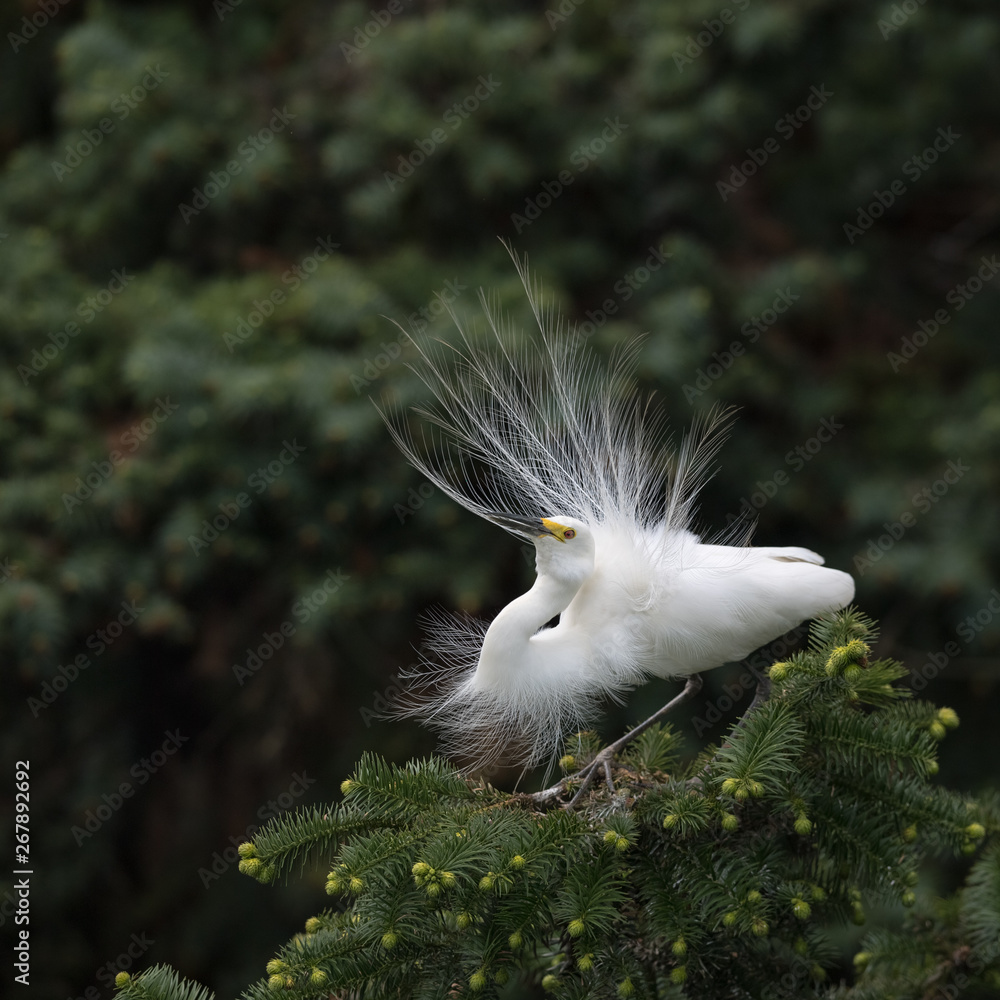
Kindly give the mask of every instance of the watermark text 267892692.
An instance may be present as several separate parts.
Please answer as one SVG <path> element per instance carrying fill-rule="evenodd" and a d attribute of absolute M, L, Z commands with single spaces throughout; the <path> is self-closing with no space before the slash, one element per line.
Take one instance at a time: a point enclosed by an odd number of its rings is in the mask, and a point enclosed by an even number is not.
<path fill-rule="evenodd" d="M 15 942 L 15 981 L 23 985 L 30 985 L 30 881 L 28 877 L 34 872 L 29 868 L 30 848 L 30 829 L 29 825 L 30 811 L 30 761 L 20 760 L 15 763 L 15 841 L 14 859 L 16 867 L 12 873 L 21 877 L 13 885 L 18 897 L 15 911 L 14 922 L 17 928 L 17 938 Z"/>

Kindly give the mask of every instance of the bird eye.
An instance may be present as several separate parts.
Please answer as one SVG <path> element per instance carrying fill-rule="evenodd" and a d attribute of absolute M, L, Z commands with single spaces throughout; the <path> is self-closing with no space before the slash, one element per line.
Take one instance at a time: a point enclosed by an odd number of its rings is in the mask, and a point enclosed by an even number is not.
<path fill-rule="evenodd" d="M 575 529 L 569 528 L 563 534 L 564 539 L 571 539 L 575 537 L 576 533 Z"/>

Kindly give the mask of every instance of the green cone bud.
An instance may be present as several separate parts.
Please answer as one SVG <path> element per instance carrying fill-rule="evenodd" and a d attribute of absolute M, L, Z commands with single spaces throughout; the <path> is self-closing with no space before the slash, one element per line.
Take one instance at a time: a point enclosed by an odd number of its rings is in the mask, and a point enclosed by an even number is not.
<path fill-rule="evenodd" d="M 948 728 L 955 728 L 959 726 L 960 722 L 958 715 L 953 709 L 946 707 L 938 709 L 937 716 L 937 720 L 944 726 Z"/>

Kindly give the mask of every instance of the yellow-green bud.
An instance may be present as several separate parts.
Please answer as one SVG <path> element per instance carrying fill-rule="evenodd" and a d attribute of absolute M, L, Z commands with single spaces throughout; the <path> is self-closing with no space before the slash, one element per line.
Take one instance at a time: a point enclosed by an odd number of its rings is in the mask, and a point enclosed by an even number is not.
<path fill-rule="evenodd" d="M 526 861 L 524 857 L 518 854 L 511 859 L 510 866 L 515 870 L 521 870 L 526 866 Z"/>
<path fill-rule="evenodd" d="M 615 844 L 618 838 L 618 835 L 616 831 L 609 829 L 604 833 L 603 840 L 605 844 L 611 845 Z"/>
<path fill-rule="evenodd" d="M 665 816 L 663 820 L 663 827 L 666 829 L 672 829 L 678 822 L 678 815 L 671 813 Z"/>
<path fill-rule="evenodd" d="M 965 834 L 973 840 L 978 840 L 984 838 L 986 831 L 982 824 L 975 822 L 965 827 Z"/>
<path fill-rule="evenodd" d="M 960 848 L 962 854 L 969 856 L 976 853 L 978 848 L 976 843 L 973 841 L 965 841 Z"/>
<path fill-rule="evenodd" d="M 422 861 L 418 861 L 412 866 L 411 871 L 415 877 L 424 877 L 433 871 L 430 865 Z"/>
<path fill-rule="evenodd" d="M 398 943 L 398 936 L 394 931 L 390 930 L 384 933 L 381 939 L 382 947 L 387 950 L 391 949 Z"/>
<path fill-rule="evenodd" d="M 347 796 L 359 785 L 351 779 L 346 779 L 340 784 L 340 789 L 343 795 Z"/>
<path fill-rule="evenodd" d="M 627 998 L 633 996 L 635 992 L 635 989 L 630 978 L 627 977 L 617 985 L 617 995 L 622 998 Z"/>
<path fill-rule="evenodd" d="M 769 669 L 769 677 L 774 681 L 780 681 L 787 677 L 790 665 L 785 661 L 773 663 Z"/>
<path fill-rule="evenodd" d="M 682 965 L 672 969 L 670 973 L 670 979 L 673 984 L 680 985 L 684 983 L 687 979 L 686 966 Z"/>
<path fill-rule="evenodd" d="M 862 972 L 868 965 L 872 957 L 871 953 L 864 951 L 856 953 L 853 959 L 853 963 L 858 972 Z"/>
<path fill-rule="evenodd" d="M 908 871 L 903 880 L 905 884 L 912 887 L 916 885 L 919 880 L 919 874 L 915 871 Z"/>
<path fill-rule="evenodd" d="M 314 986 L 323 986 L 327 981 L 328 977 L 324 970 L 314 966 L 309 978 L 310 984 Z"/>
<path fill-rule="evenodd" d="M 131 977 L 128 972 L 122 971 L 115 976 L 115 986 L 120 990 L 125 988 L 131 982 Z"/>
<path fill-rule="evenodd" d="M 939 771 L 939 765 L 936 759 L 931 759 L 927 765 L 927 771 L 929 775 L 936 775 Z"/>
<path fill-rule="evenodd" d="M 351 892 L 360 893 L 364 886 L 364 882 L 360 877 L 352 876 L 349 881 L 349 888 Z"/>
<path fill-rule="evenodd" d="M 462 930 L 466 929 L 471 926 L 473 922 L 473 918 L 472 914 L 463 911 L 456 916 L 456 924 L 459 929 Z"/>
<path fill-rule="evenodd" d="M 469 979 L 469 986 L 474 992 L 478 992 L 485 988 L 487 984 L 487 978 L 484 971 L 481 969 L 473 973 Z"/>
<path fill-rule="evenodd" d="M 238 870 L 244 874 L 257 879 L 265 865 L 259 858 L 252 857 L 245 858 L 238 863 Z"/>
<path fill-rule="evenodd" d="M 723 917 L 722 922 L 725 927 L 732 927 L 737 922 L 738 916 L 737 911 L 728 911 Z"/>
<path fill-rule="evenodd" d="M 805 956 L 808 952 L 808 943 L 804 938 L 800 937 L 796 939 L 793 945 L 793 949 L 795 953 L 801 956 Z"/>
<path fill-rule="evenodd" d="M 806 836 L 811 833 L 812 827 L 812 823 L 805 814 L 801 814 L 795 819 L 794 828 L 795 833 L 802 836 Z"/>
<path fill-rule="evenodd" d="M 757 903 L 761 901 L 762 897 L 761 893 L 757 890 L 751 890 L 747 895 L 746 900 L 748 903 L 753 904 Z"/>
<path fill-rule="evenodd" d="M 856 664 L 849 664 L 844 669 L 843 675 L 846 681 L 850 683 L 854 683 L 862 676 L 862 668 Z"/>
<path fill-rule="evenodd" d="M 811 907 L 803 900 L 799 898 L 792 899 L 792 910 L 795 917 L 802 920 L 807 920 L 811 915 Z"/>
<path fill-rule="evenodd" d="M 254 857 L 256 856 L 256 850 L 254 845 L 250 842 L 242 842 L 238 848 L 238 853 L 239 857 L 244 859 Z"/>
<path fill-rule="evenodd" d="M 736 779 L 732 778 L 728 778 L 723 781 L 721 788 L 722 794 L 731 795 L 735 792 L 739 785 Z"/>
<path fill-rule="evenodd" d="M 825 970 L 818 963 L 814 963 L 810 969 L 810 974 L 812 978 L 818 981 L 821 981 L 825 979 L 827 974 Z"/>
<path fill-rule="evenodd" d="M 285 978 L 281 975 L 271 975 L 268 980 L 268 989 L 272 992 L 279 992 L 284 990 L 285 986 Z"/>
<path fill-rule="evenodd" d="M 428 896 L 432 898 L 435 898 L 439 896 L 441 892 L 441 886 L 437 883 L 430 883 L 425 886 L 425 891 Z"/>
<path fill-rule="evenodd" d="M 258 873 L 256 877 L 258 881 L 264 884 L 268 884 L 272 882 L 276 875 L 276 868 L 271 864 L 264 864 Z"/>
<path fill-rule="evenodd" d="M 548 974 L 543 977 L 541 984 L 543 989 L 548 992 L 554 991 L 559 986 L 559 977 L 553 974 Z"/>
<path fill-rule="evenodd" d="M 571 937 L 578 937 L 582 935 L 585 929 L 585 924 L 582 918 L 576 918 L 568 923 L 568 932 Z"/>
<path fill-rule="evenodd" d="M 758 798 L 764 794 L 765 788 L 761 782 L 754 780 L 750 780 L 748 783 L 750 793 L 753 797 Z"/>
<path fill-rule="evenodd" d="M 959 726 L 960 722 L 958 715 L 952 708 L 944 707 L 937 711 L 937 719 L 942 725 L 948 728 L 955 728 Z"/>
<path fill-rule="evenodd" d="M 491 872 L 481 878 L 479 885 L 479 889 L 485 892 L 493 889 L 495 882 L 495 874 Z"/>
<path fill-rule="evenodd" d="M 443 871 L 439 873 L 441 885 L 445 888 L 453 888 L 457 883 L 457 879 L 453 872 L 447 871 Z"/>
<path fill-rule="evenodd" d="M 811 890 L 811 896 L 814 902 L 821 902 L 825 900 L 827 896 L 826 892 L 820 885 L 812 885 Z"/>
<path fill-rule="evenodd" d="M 928 728 L 931 736 L 935 739 L 940 740 L 944 738 L 946 734 L 945 726 L 939 721 L 936 720 L 931 722 Z"/>
<path fill-rule="evenodd" d="M 305 923 L 305 929 L 308 934 L 313 934 L 319 931 L 322 927 L 322 921 L 316 917 L 310 917 Z"/>
<path fill-rule="evenodd" d="M 903 830 L 902 838 L 905 842 L 910 843 L 917 839 L 917 826 L 914 824 Z"/>
<path fill-rule="evenodd" d="M 687 947 L 685 939 L 681 936 L 674 941 L 671 947 L 671 952 L 675 958 L 682 959 L 687 955 Z"/>
<path fill-rule="evenodd" d="M 559 766 L 562 771 L 567 772 L 573 770 L 576 766 L 576 761 L 574 755 L 567 754 L 560 758 L 559 762 Z"/>
<path fill-rule="evenodd" d="M 615 850 L 620 853 L 625 852 L 630 847 L 630 843 L 628 839 L 621 835 L 617 835 L 614 844 Z"/>
<path fill-rule="evenodd" d="M 339 879 L 331 875 L 326 882 L 325 891 L 331 895 L 339 893 L 342 889 L 342 884 Z"/>
<path fill-rule="evenodd" d="M 593 953 L 586 953 L 578 958 L 576 965 L 579 971 L 584 972 L 590 972 L 593 968 Z"/>
<path fill-rule="evenodd" d="M 909 907 L 913 906 L 916 900 L 915 894 L 912 890 L 908 889 L 901 894 L 901 902 L 905 907 Z"/>
<path fill-rule="evenodd" d="M 500 968 L 494 974 L 494 982 L 498 985 L 505 985 L 509 979 L 509 974 L 506 969 Z"/>
<path fill-rule="evenodd" d="M 760 937 L 767 936 L 769 932 L 769 926 L 767 921 L 762 918 L 758 917 L 752 920 L 751 926 L 751 930 L 754 935 Z"/>
<path fill-rule="evenodd" d="M 857 925 L 863 925 L 866 921 L 866 917 L 864 909 L 861 904 L 856 902 L 852 906 L 852 922 Z"/>
<path fill-rule="evenodd" d="M 287 964 L 282 960 L 276 958 L 268 961 L 265 967 L 266 972 L 270 975 L 273 975 L 285 972 L 288 968 Z"/>
<path fill-rule="evenodd" d="M 734 813 L 723 813 L 721 827 L 728 832 L 733 832 L 737 830 L 739 826 L 739 819 Z"/>
<path fill-rule="evenodd" d="M 825 665 L 825 671 L 828 676 L 834 676 L 841 673 L 847 666 L 867 663 L 864 656 L 869 650 L 866 644 L 858 640 L 851 640 L 847 645 L 835 647 L 832 651 Z"/>
<path fill-rule="evenodd" d="M 508 938 L 508 943 L 511 948 L 515 950 L 520 948 L 523 943 L 523 937 L 520 931 L 514 931 Z"/>

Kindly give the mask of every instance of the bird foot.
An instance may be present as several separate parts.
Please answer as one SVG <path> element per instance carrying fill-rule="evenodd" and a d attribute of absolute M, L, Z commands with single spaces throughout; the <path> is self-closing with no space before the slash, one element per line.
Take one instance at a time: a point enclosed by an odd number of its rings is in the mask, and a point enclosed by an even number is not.
<path fill-rule="evenodd" d="M 571 800 L 562 807 L 570 811 L 574 808 L 592 784 L 599 771 L 603 770 L 607 785 L 612 794 L 616 792 L 611 771 L 611 763 L 615 755 L 614 747 L 607 747 L 599 752 L 591 762 L 573 774 L 566 776 L 554 785 L 528 796 L 537 803 L 547 803 L 559 797 L 573 785 L 580 782 Z"/>

